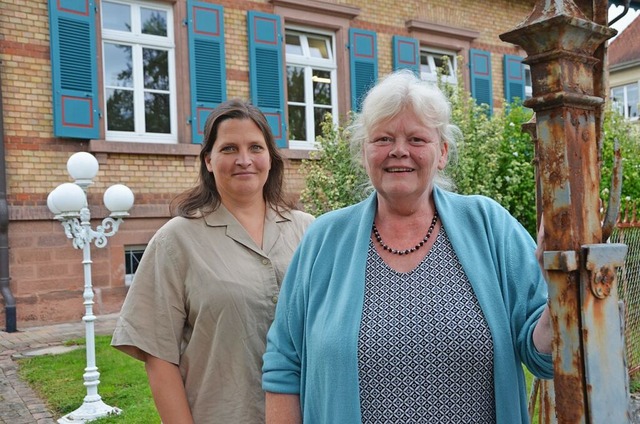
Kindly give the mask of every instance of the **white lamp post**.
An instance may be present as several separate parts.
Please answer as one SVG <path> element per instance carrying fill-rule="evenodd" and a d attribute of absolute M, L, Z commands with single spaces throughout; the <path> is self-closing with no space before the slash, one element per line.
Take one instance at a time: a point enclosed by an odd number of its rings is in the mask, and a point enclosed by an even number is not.
<path fill-rule="evenodd" d="M 87 187 L 92 184 L 100 166 L 94 156 L 85 152 L 72 154 L 67 163 L 67 170 L 76 183 L 64 183 L 55 188 L 47 197 L 47 205 L 61 223 L 68 238 L 72 239 L 74 248 L 83 250 L 84 286 L 83 294 L 85 309 L 84 321 L 86 332 L 86 356 L 87 364 L 83 377 L 87 392 L 82 405 L 77 409 L 58 420 L 58 423 L 76 423 L 85 422 L 109 415 L 119 414 L 121 410 L 104 403 L 98 393 L 99 374 L 95 358 L 95 335 L 94 322 L 96 318 L 93 313 L 94 295 L 92 287 L 91 266 L 91 245 L 93 241 L 98 248 L 106 247 L 107 238 L 114 235 L 134 202 L 134 195 L 129 188 L 121 184 L 112 185 L 104 193 L 104 203 L 111 213 L 94 231 L 91 227 L 90 216 L 86 194 Z"/>

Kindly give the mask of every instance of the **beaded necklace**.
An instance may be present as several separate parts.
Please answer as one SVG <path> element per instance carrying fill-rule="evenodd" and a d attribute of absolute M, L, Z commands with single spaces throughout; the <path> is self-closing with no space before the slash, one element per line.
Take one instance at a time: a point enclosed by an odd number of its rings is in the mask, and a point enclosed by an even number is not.
<path fill-rule="evenodd" d="M 424 238 L 415 246 L 409 249 L 401 250 L 393 249 L 384 243 L 374 222 L 372 228 L 373 233 L 377 241 L 381 246 L 384 250 L 388 251 L 393 254 L 404 255 L 412 253 L 418 250 L 427 242 L 431 235 L 434 229 L 437 222 L 438 215 L 436 210 L 430 226 Z"/>

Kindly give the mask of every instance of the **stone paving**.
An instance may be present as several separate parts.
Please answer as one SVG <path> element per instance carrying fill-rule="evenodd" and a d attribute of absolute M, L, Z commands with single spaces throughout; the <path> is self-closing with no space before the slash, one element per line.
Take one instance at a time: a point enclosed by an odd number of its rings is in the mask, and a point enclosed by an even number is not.
<path fill-rule="evenodd" d="M 14 359 L 32 354 L 61 350 L 63 341 L 85 337 L 85 324 L 81 321 L 77 323 L 69 323 L 38 327 L 27 328 L 14 333 L 0 332 L 0 423 L 15 424 L 56 424 L 55 418 L 46 405 L 25 382 L 21 381 L 17 374 L 17 364 Z M 113 332 L 117 318 L 117 314 L 98 316 L 95 322 L 95 335 L 109 334 Z M 640 396 L 631 395 L 631 423 L 640 424 Z"/>
<path fill-rule="evenodd" d="M 47 351 L 56 351 L 67 340 L 85 337 L 85 323 L 81 321 L 77 323 L 68 323 L 48 326 L 25 328 L 13 333 L 0 331 L 0 423 L 15 424 L 56 424 L 55 418 L 46 405 L 25 382 L 21 381 L 17 374 L 17 364 L 13 359 L 41 349 Z M 94 323 L 96 335 L 112 334 L 118 314 L 109 315 L 98 316 Z M 77 406 L 81 406 L 81 398 Z"/>

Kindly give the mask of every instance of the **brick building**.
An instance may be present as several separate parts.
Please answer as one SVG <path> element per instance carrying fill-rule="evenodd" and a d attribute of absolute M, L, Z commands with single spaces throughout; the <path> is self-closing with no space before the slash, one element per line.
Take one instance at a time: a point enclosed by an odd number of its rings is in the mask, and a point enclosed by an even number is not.
<path fill-rule="evenodd" d="M 46 206 L 48 193 L 60 183 L 71 181 L 65 169 L 68 156 L 79 151 L 91 152 L 100 162 L 100 171 L 88 193 L 94 228 L 108 213 L 102 204 L 102 193 L 111 183 L 126 183 L 136 195 L 132 212 L 105 248 L 92 248 L 95 315 L 117 312 L 126 293 L 132 267 L 154 232 L 169 219 L 169 200 L 194 183 L 203 123 L 210 109 L 222 100 L 237 97 L 250 99 L 266 113 L 285 156 L 291 161 L 286 175 L 288 193 L 296 197 L 303 182 L 297 171 L 301 159 L 308 157 L 323 113 L 331 111 L 336 120 L 344 119 L 348 111 L 358 109 L 359 100 L 373 80 L 401 66 L 413 69 L 426 79 L 435 79 L 437 66 L 445 66 L 444 78 L 456 83 L 455 74 L 460 70 L 465 86 L 478 101 L 500 109 L 504 99 L 527 96 L 526 71 L 520 61 L 523 51 L 499 40 L 498 35 L 513 28 L 532 11 L 535 0 L 496 0 L 491 2 L 397 0 L 129 0 L 0 0 L 1 115 L 0 128 L 4 142 L 3 161 L 6 188 L 0 187 L 0 252 L 9 251 L 6 262 L 0 258 L 1 306 L 14 298 L 18 327 L 77 320 L 84 315 L 82 256 L 70 243 Z M 0 316 L 0 327 L 6 326 L 5 313 Z"/>

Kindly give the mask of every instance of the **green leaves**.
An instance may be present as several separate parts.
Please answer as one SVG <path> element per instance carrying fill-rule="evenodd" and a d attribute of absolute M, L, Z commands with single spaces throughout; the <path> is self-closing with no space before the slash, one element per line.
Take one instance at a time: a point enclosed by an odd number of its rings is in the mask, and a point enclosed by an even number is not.
<path fill-rule="evenodd" d="M 452 106 L 452 122 L 460 128 L 464 137 L 457 147 L 457 160 L 452 160 L 447 171 L 456 184 L 458 192 L 462 194 L 480 194 L 493 198 L 505 207 L 535 237 L 537 232 L 535 194 L 534 146 L 528 134 L 522 133 L 522 125 L 530 120 L 533 112 L 518 103 L 506 104 L 504 111 L 495 111 L 491 117 L 486 112 L 486 105 L 478 106 L 468 92 L 464 90 L 461 79 L 457 87 L 440 82 L 441 89 L 448 95 Z M 349 144 L 349 133 L 343 128 L 335 125 L 328 114 L 322 125 L 322 135 L 317 138 L 318 152 L 311 152 L 312 158 L 302 162 L 301 170 L 307 184 L 301 195 L 301 200 L 308 212 L 317 215 L 358 202 L 367 195 L 368 179 L 361 165 L 353 160 Z M 617 138 L 620 142 L 623 160 L 622 208 L 629 201 L 640 199 L 640 126 L 625 120 L 614 112 L 606 112 L 604 121 L 603 156 L 601 195 L 606 204 L 610 183 L 613 158 L 613 140 Z"/>
<path fill-rule="evenodd" d="M 603 140 L 600 194 L 604 202 L 608 201 L 614 155 L 614 140 L 618 140 L 622 157 L 622 167 L 623 171 L 621 199 L 622 199 L 621 210 L 625 207 L 626 203 L 640 199 L 640 125 L 626 120 L 618 113 L 610 109 L 605 112 L 603 127 Z"/>
<path fill-rule="evenodd" d="M 481 194 L 492 198 L 500 203 L 534 236 L 536 231 L 535 182 L 533 162 L 534 146 L 527 134 L 522 133 L 521 126 L 531 118 L 532 112 L 518 104 L 509 104 L 506 113 L 495 113 L 489 118 L 468 94 L 460 90 L 451 98 L 454 122 L 461 128 L 464 136 L 458 147 L 459 157 L 457 165 L 450 171 L 456 183 L 458 192 L 462 194 Z"/>
<path fill-rule="evenodd" d="M 317 137 L 316 141 L 318 150 L 310 153 L 311 159 L 302 161 L 301 171 L 305 179 L 305 187 L 301 193 L 301 201 L 304 205 L 307 212 L 317 216 L 329 211 L 353 204 L 365 198 L 367 194 L 366 188 L 368 179 L 361 165 L 353 161 L 350 147 L 348 133 L 343 127 L 334 126 L 331 114 L 326 114 L 322 126 L 322 135 Z"/>

